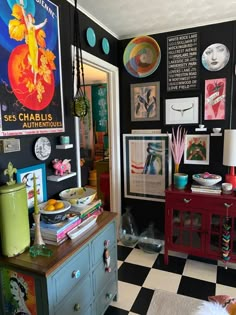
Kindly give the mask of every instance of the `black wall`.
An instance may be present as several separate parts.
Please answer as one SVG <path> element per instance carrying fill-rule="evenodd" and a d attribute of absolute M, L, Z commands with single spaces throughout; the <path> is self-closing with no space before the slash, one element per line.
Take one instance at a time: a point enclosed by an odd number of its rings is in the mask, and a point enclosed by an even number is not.
<path fill-rule="evenodd" d="M 74 42 L 74 7 L 64 0 L 53 1 L 54 3 L 59 6 L 60 20 L 60 29 L 62 76 L 63 91 L 64 105 L 65 133 L 46 134 L 45 136 L 50 139 L 52 146 L 52 152 L 50 156 L 47 160 L 42 162 L 35 157 L 34 150 L 34 143 L 42 134 L 35 135 L 15 136 L 21 140 L 21 151 L 12 153 L 0 154 L 0 185 L 5 184 L 8 179 L 7 177 L 3 175 L 3 170 L 7 168 L 8 162 L 11 161 L 15 167 L 19 169 L 33 165 L 45 163 L 47 175 L 53 174 L 52 164 L 51 163 L 54 158 L 65 159 L 71 159 L 72 171 L 76 171 L 76 159 L 75 136 L 75 129 L 74 118 L 71 113 L 72 87 L 72 71 L 71 46 Z M 117 56 L 118 50 L 118 40 L 112 36 L 82 13 L 79 11 L 80 35 L 81 45 L 82 49 L 114 65 L 118 66 L 118 60 Z M 55 182 L 47 181 L 47 189 L 48 197 L 58 197 L 59 192 L 67 188 L 77 186 L 77 180 L 75 176 L 71 178 L 60 182 Z M 63 150 L 56 150 L 56 144 L 59 144 L 60 135 L 70 135 L 71 143 L 75 144 L 73 149 Z M 94 29 L 96 36 L 96 43 L 95 47 L 91 48 L 86 41 L 86 31 L 89 26 Z M 102 52 L 101 43 L 103 37 L 105 37 L 109 40 L 110 46 L 110 52 L 107 56 Z M 79 32 L 79 28 L 75 31 Z"/>
<path fill-rule="evenodd" d="M 226 116 L 225 120 L 218 120 L 204 121 L 202 116 L 202 122 L 207 128 L 206 134 L 211 133 L 213 127 L 221 127 L 223 130 L 229 128 L 232 123 L 232 128 L 236 128 L 236 122 L 235 117 L 236 113 L 235 94 L 235 77 L 234 73 L 235 59 L 235 46 L 234 42 L 235 34 L 235 22 L 229 22 L 218 24 L 182 30 L 171 32 L 151 35 L 159 44 L 161 51 L 161 61 L 159 66 L 155 72 L 149 76 L 144 78 L 136 78 L 130 75 L 126 70 L 123 64 L 123 54 L 127 45 L 132 38 L 125 40 L 119 42 L 120 89 L 120 101 L 121 107 L 120 112 L 121 134 L 121 144 L 123 133 L 131 133 L 131 129 L 161 129 L 163 133 L 172 132 L 172 126 L 165 124 L 165 113 L 164 106 L 166 98 L 178 98 L 196 96 L 200 97 L 200 106 L 202 106 L 204 101 L 204 85 L 206 79 L 222 78 L 226 78 Z M 222 43 L 226 45 L 230 51 L 230 59 L 226 67 L 220 71 L 212 72 L 205 69 L 201 64 L 201 60 L 199 60 L 199 75 L 200 87 L 194 90 L 174 92 L 167 92 L 167 38 L 174 35 L 191 33 L 197 31 L 199 39 L 200 58 L 206 47 L 214 43 Z M 155 82 L 160 81 L 160 121 L 150 121 L 132 122 L 131 117 L 130 94 L 130 84 L 146 82 Z M 163 232 L 164 226 L 164 203 L 135 199 L 126 198 L 122 197 L 122 208 L 130 207 L 141 232 L 147 226 L 150 221 L 154 221 L 159 229 Z M 221 137 L 210 137 L 210 165 L 199 165 L 183 164 L 183 158 L 180 167 L 180 171 L 189 174 L 190 181 L 192 174 L 206 171 L 224 176 L 228 169 L 222 165 L 223 151 L 223 136 Z M 183 125 L 187 130 L 189 134 L 195 134 L 197 125 Z M 232 115 L 230 116 L 231 110 L 232 106 Z M 122 185 L 124 184 L 122 175 Z"/>
<path fill-rule="evenodd" d="M 128 74 L 123 65 L 123 56 L 124 50 L 130 39 L 119 41 L 86 16 L 80 12 L 80 34 L 82 49 L 120 68 L 120 98 L 121 158 L 123 162 L 122 142 L 122 134 L 130 133 L 132 129 L 156 129 L 161 128 L 163 133 L 171 132 L 171 126 L 164 126 L 164 98 L 195 96 L 204 97 L 204 81 L 208 79 L 226 77 L 227 81 L 227 112 L 225 121 L 202 121 L 208 129 L 207 134 L 214 127 L 229 128 L 232 124 L 232 128 L 236 128 L 236 106 L 234 102 L 235 96 L 235 77 L 234 73 L 235 57 L 235 21 L 166 33 L 150 35 L 159 43 L 162 54 L 161 62 L 157 70 L 150 76 L 142 79 L 138 79 Z M 209 72 L 200 65 L 200 88 L 194 91 L 166 93 L 166 72 L 167 66 L 166 59 L 167 37 L 173 35 L 191 32 L 199 32 L 200 46 L 200 56 L 206 47 L 212 43 L 217 42 L 223 43 L 229 48 L 231 55 L 228 65 L 222 70 L 218 72 Z M 74 7 L 64 0 L 53 1 L 59 6 L 60 16 L 60 27 L 63 89 L 65 124 L 65 134 L 70 136 L 75 148 L 68 150 L 56 150 L 55 146 L 59 143 L 60 134 L 46 134 L 52 144 L 52 152 L 49 159 L 45 161 L 47 173 L 50 176 L 53 172 L 51 162 L 54 158 L 71 159 L 72 171 L 76 171 L 76 154 L 74 128 L 74 118 L 71 113 L 72 87 L 72 74 L 71 45 L 74 41 L 74 29 L 73 25 L 74 13 Z M 160 81 L 161 92 L 161 121 L 131 122 L 130 101 L 130 84 L 153 81 Z M 124 199 L 123 194 L 123 163 L 122 164 L 121 174 L 122 180 L 122 209 L 128 206 L 132 207 L 132 212 L 141 232 L 146 227 L 150 221 L 155 221 L 160 230 L 164 230 L 164 203 L 132 199 Z M 21 168 L 42 163 L 34 156 L 34 143 L 41 135 L 16 136 L 21 139 L 21 152 L 0 154 L 0 185 L 4 185 L 7 179 L 2 173 L 10 160 L 16 168 Z M 228 169 L 222 165 L 222 155 L 223 137 L 211 137 L 210 160 L 210 166 L 187 165 L 181 164 L 181 171 L 188 173 L 190 178 L 193 173 L 207 171 L 224 175 Z M 48 197 L 57 197 L 59 192 L 69 187 L 75 187 L 77 183 L 76 177 L 58 183 L 47 181 Z M 92 27 L 96 34 L 97 41 L 95 47 L 91 49 L 86 40 L 86 31 L 88 27 Z M 104 36 L 110 41 L 110 52 L 107 56 L 102 52 L 101 41 Z M 195 133 L 195 126 L 188 125 L 187 129 L 189 134 Z M 230 116 L 230 109 L 232 105 L 232 115 Z"/>

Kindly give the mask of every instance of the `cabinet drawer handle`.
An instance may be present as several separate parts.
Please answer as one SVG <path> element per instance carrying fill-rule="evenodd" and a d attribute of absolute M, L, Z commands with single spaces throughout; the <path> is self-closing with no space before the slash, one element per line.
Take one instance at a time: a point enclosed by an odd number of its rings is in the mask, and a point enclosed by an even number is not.
<path fill-rule="evenodd" d="M 78 271 L 73 271 L 72 274 L 72 278 L 74 278 L 78 279 L 80 276 L 81 275 L 80 270 L 76 270 Z"/>
<path fill-rule="evenodd" d="M 224 205 L 226 208 L 230 208 L 233 204 L 234 203 L 228 204 L 229 203 L 224 203 Z"/>
<path fill-rule="evenodd" d="M 80 305 L 79 304 L 75 304 L 74 309 L 76 312 L 80 311 Z"/>
<path fill-rule="evenodd" d="M 189 203 L 192 199 L 187 199 L 185 198 L 183 199 L 185 203 Z"/>
<path fill-rule="evenodd" d="M 106 298 L 110 300 L 112 297 L 112 293 L 107 293 L 106 296 Z"/>

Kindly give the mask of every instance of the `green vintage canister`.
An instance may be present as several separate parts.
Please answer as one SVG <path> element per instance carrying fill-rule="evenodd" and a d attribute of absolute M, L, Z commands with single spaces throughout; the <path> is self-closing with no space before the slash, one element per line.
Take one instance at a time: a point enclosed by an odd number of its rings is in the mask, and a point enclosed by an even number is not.
<path fill-rule="evenodd" d="M 29 220 L 27 200 L 27 194 L 25 184 L 21 183 L 17 184 L 0 186 L 0 226 L 1 240 L 2 254 L 5 256 L 12 257 L 22 253 L 30 246 L 30 235 Z"/>

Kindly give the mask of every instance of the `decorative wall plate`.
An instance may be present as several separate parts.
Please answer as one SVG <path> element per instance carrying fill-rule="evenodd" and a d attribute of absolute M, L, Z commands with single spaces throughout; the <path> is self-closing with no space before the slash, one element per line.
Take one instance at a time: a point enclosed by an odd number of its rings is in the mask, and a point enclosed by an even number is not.
<path fill-rule="evenodd" d="M 108 39 L 104 37 L 102 40 L 102 47 L 103 51 L 105 54 L 109 54 L 110 50 L 110 45 Z"/>
<path fill-rule="evenodd" d="M 51 144 L 48 138 L 46 137 L 41 137 L 37 139 L 35 143 L 34 150 L 36 157 L 40 160 L 45 160 L 50 156 L 51 152 Z"/>
<path fill-rule="evenodd" d="M 88 44 L 92 47 L 94 47 L 96 43 L 96 36 L 94 30 L 90 27 L 88 27 L 86 32 L 86 36 Z"/>
<path fill-rule="evenodd" d="M 141 36 L 133 39 L 129 42 L 125 49 L 123 56 L 123 62 L 126 69 L 128 73 L 135 77 L 146 77 L 152 74 L 158 67 L 160 63 L 161 57 L 161 52 L 160 48 L 158 44 L 152 37 L 146 36 Z"/>
<path fill-rule="evenodd" d="M 228 62 L 230 57 L 230 54 L 229 50 L 224 44 L 220 43 L 216 43 L 209 45 L 204 51 L 202 55 L 202 64 L 206 70 L 211 71 L 218 71 L 222 69 L 226 66 Z"/>

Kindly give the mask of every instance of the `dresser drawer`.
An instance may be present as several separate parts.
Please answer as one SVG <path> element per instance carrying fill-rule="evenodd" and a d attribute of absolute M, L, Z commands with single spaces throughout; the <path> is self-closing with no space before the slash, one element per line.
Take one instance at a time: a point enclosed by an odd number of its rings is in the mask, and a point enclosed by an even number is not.
<path fill-rule="evenodd" d="M 230 209 L 234 211 L 236 210 L 236 199 L 235 201 L 223 195 L 218 195 L 194 193 L 185 193 L 187 194 L 181 193 L 177 194 L 171 194 L 166 200 L 166 204 L 167 208 L 182 209 L 211 209 L 224 210 L 226 209 L 225 204 L 230 205 L 231 205 Z"/>
<path fill-rule="evenodd" d="M 166 206 L 169 207 L 170 204 L 171 208 L 178 209 L 198 208 L 201 209 L 206 207 L 206 205 L 205 203 L 207 199 L 201 197 L 201 195 L 197 194 L 185 194 L 187 195 L 181 194 L 177 194 L 179 195 L 171 195 L 166 202 Z"/>
<path fill-rule="evenodd" d="M 113 222 L 110 224 L 109 224 L 107 228 L 101 232 L 101 234 L 93 241 L 92 242 L 92 262 L 94 266 L 100 259 L 102 259 L 105 246 L 105 241 L 109 241 L 109 245 L 108 248 L 111 248 L 116 241 L 116 234 L 115 223 Z"/>
<path fill-rule="evenodd" d="M 102 292 L 97 298 L 95 303 L 96 311 L 96 315 L 100 315 L 104 314 L 105 311 L 108 306 L 112 301 L 117 293 L 117 287 L 116 274 L 113 274 L 113 276 L 111 280 L 102 291 Z"/>
<path fill-rule="evenodd" d="M 89 246 L 86 246 L 75 256 L 54 275 L 52 280 L 53 282 L 54 293 L 55 299 L 55 304 L 62 300 L 73 287 L 78 284 L 81 280 L 89 271 L 90 265 Z"/>
<path fill-rule="evenodd" d="M 117 260 L 116 255 L 117 257 L 117 251 L 116 247 L 113 247 L 110 251 L 110 264 L 111 272 L 107 272 L 105 269 L 105 266 L 103 261 L 98 265 L 94 271 L 93 275 L 94 291 L 95 296 L 100 293 L 102 289 L 111 279 L 116 271 L 117 267 Z"/>
<path fill-rule="evenodd" d="M 90 276 L 88 276 L 79 282 L 81 283 L 74 288 L 73 288 L 72 292 L 69 292 L 61 302 L 61 303 L 56 306 L 56 308 L 55 315 L 75 315 L 73 314 L 90 315 L 91 313 L 91 309 L 89 305 L 92 299 L 92 289 L 91 280 Z M 61 290 L 63 290 L 63 287 L 61 287 Z"/>

